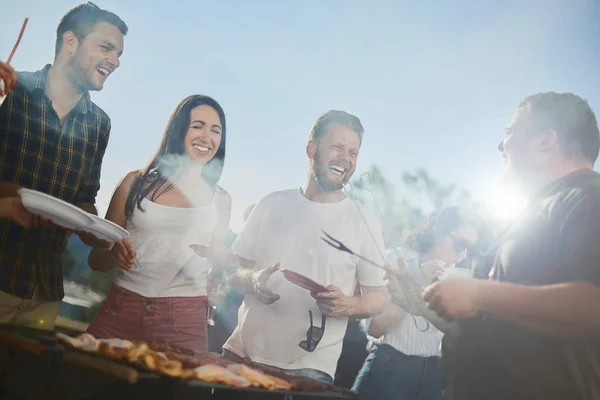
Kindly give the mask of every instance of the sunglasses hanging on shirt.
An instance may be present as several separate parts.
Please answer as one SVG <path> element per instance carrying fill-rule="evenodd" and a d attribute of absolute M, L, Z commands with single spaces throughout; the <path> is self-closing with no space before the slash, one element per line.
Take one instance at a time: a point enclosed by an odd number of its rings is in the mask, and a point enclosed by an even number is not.
<path fill-rule="evenodd" d="M 308 352 L 313 352 L 316 348 L 321 340 L 323 336 L 325 327 L 326 320 L 326 316 L 322 315 L 321 327 L 313 326 L 313 316 L 312 311 L 309 311 L 310 325 L 306 335 L 306 340 L 302 340 L 299 344 L 299 347 Z"/>

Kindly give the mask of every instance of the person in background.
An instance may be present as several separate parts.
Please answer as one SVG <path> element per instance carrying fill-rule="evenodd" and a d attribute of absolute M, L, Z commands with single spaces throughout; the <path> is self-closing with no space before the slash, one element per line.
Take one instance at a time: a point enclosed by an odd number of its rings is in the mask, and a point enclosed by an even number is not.
<path fill-rule="evenodd" d="M 208 260 L 195 254 L 189 245 L 196 244 L 223 250 L 231 212 L 231 196 L 218 185 L 225 159 L 226 141 L 226 123 L 224 111 L 214 99 L 201 95 L 193 95 L 181 100 L 168 121 L 159 149 L 143 169 L 128 173 L 118 186 L 111 201 L 105 218 L 130 231 L 130 237 L 119 242 L 110 250 L 97 248 L 90 253 L 88 260 L 90 267 L 96 271 L 107 272 L 118 266 L 118 273 L 107 297 L 87 331 L 97 337 L 149 341 L 163 341 L 179 347 L 202 351 L 207 350 L 207 286 Z"/>
<path fill-rule="evenodd" d="M 367 350 L 368 341 L 365 333 L 361 327 L 361 320 L 357 318 L 349 318 L 348 325 L 343 341 L 342 351 L 337 364 L 336 374 L 333 382 L 337 386 L 351 389 L 358 373 L 369 353 Z M 355 291 L 355 296 L 360 295 L 360 289 L 358 286 Z"/>
<path fill-rule="evenodd" d="M 342 189 L 355 171 L 364 129 L 357 117 L 343 111 L 329 111 L 318 118 L 310 131 L 306 152 L 311 164 L 308 177 L 303 187 L 271 193 L 258 202 L 233 246 L 233 252 L 239 257 L 243 266 L 229 280 L 231 287 L 244 295 L 244 302 L 240 308 L 238 326 L 223 347 L 225 356 L 234 359 L 244 358 L 328 383 L 333 380 L 349 318 L 370 316 L 379 313 L 388 298 L 382 271 L 348 254 L 335 249 L 322 240 L 324 230 L 361 255 L 377 262 L 384 262 L 382 228 L 377 218 L 364 207 L 346 196 Z M 286 280 L 278 266 L 304 275 L 328 287 L 328 292 L 312 293 Z M 357 283 L 362 295 L 353 296 Z"/>
<path fill-rule="evenodd" d="M 600 399 L 600 246 L 600 175 L 592 169 L 600 151 L 600 134 L 596 117 L 587 102 L 575 94 L 549 92 L 531 95 L 522 101 L 499 146 L 509 175 L 528 194 L 528 206 L 511 228 L 502 238 L 496 260 L 487 280 L 447 280 L 435 283 L 424 290 L 423 296 L 430 308 L 447 321 L 458 321 L 460 329 L 454 360 L 454 393 L 456 399 L 571 400 Z"/>
<path fill-rule="evenodd" d="M 15 72 L 7 64 L 0 62 L 0 80 L 3 80 L 7 96 L 0 108 L 0 198 L 17 198 L 19 188 L 33 189 L 61 199 L 88 212 L 96 214 L 95 202 L 99 186 L 102 161 L 109 138 L 111 123 L 106 113 L 91 100 L 89 92 L 102 90 L 106 81 L 119 66 L 128 28 L 121 18 L 90 3 L 76 6 L 65 14 L 58 25 L 54 62 L 35 72 Z M 52 329 L 63 297 L 62 257 L 66 244 L 68 232 L 40 218 L 34 218 L 32 223 L 24 225 L 14 213 L 0 221 L 0 323 L 10 323 L 44 329 Z M 88 234 L 79 233 L 81 240 L 91 247 L 105 247 L 111 245 Z"/>
<path fill-rule="evenodd" d="M 422 300 L 417 297 L 410 303 L 400 306 L 390 302 L 381 314 L 365 321 L 365 327 L 372 341 L 371 352 L 367 358 L 352 388 L 358 392 L 361 399 L 433 400 L 442 399 L 441 343 L 443 334 L 448 328 L 447 324 L 428 309 Z M 423 286 L 428 284 L 446 269 L 454 269 L 457 264 L 465 258 L 468 248 L 477 242 L 477 231 L 469 220 L 458 207 L 448 207 L 432 215 L 424 228 L 417 232 L 405 246 L 388 250 L 388 264 L 398 266 L 397 254 L 402 258 L 401 262 L 416 275 L 414 281 Z"/>
<path fill-rule="evenodd" d="M 221 354 L 223 345 L 233 332 L 238 323 L 238 310 L 243 301 L 244 297 L 239 293 L 228 286 L 225 279 L 231 273 L 226 270 L 218 268 L 211 268 L 211 272 L 209 275 L 209 285 L 211 281 L 214 286 L 213 292 L 216 294 L 211 301 L 214 305 L 214 326 L 209 326 L 209 351 Z M 244 222 L 247 222 L 250 214 L 256 205 L 252 204 L 244 210 Z M 211 292 L 209 289 L 209 301 L 211 298 Z M 218 261 L 213 263 L 218 266 Z"/>

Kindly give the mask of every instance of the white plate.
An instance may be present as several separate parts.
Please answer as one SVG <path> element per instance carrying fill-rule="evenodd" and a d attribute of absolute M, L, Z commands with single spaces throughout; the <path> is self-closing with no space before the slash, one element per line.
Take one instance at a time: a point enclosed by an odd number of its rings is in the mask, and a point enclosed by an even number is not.
<path fill-rule="evenodd" d="M 112 222 L 102 218 L 93 215 L 93 223 L 84 229 L 87 232 L 93 234 L 100 239 L 105 240 L 111 242 L 117 242 L 121 240 L 130 236 L 129 232 L 120 226 Z"/>
<path fill-rule="evenodd" d="M 94 226 L 91 225 L 86 228 L 85 227 L 85 231 L 92 234 L 99 239 L 104 240 L 108 242 L 114 242 L 112 243 L 119 241 L 114 236 L 106 234 L 106 233 L 100 230 L 96 230 Z"/>
<path fill-rule="evenodd" d="M 92 224 L 94 221 L 93 215 L 88 213 L 81 209 L 71 204 L 45 193 L 28 189 L 22 188 L 17 191 L 22 200 L 24 207 L 33 214 L 37 215 L 50 220 L 55 224 L 71 230 L 78 230 L 83 229 Z"/>

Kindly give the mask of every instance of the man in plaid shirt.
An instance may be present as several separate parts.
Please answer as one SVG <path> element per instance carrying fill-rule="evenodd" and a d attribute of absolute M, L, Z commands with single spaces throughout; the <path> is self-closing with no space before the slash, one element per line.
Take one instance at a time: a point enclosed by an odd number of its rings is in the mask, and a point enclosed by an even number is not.
<path fill-rule="evenodd" d="M 7 96 L 0 106 L 0 198 L 18 200 L 17 190 L 22 187 L 44 192 L 97 215 L 95 200 L 99 187 L 101 165 L 111 129 L 110 119 L 90 98 L 89 91 L 102 89 L 106 79 L 118 67 L 127 26 L 117 15 L 101 9 L 90 2 L 75 7 L 65 14 L 58 26 L 54 63 L 36 72 L 14 72 L 10 66 L 0 62 L 0 80 L 3 80 Z M 0 323 L 10 323 L 52 330 L 64 294 L 61 261 L 68 234 L 65 230 L 39 218 L 24 218 L 20 201 L 11 201 L 13 209 L 5 213 L 8 218 L 0 220 Z M 82 241 L 92 247 L 110 245 L 88 234 L 79 234 Z"/>

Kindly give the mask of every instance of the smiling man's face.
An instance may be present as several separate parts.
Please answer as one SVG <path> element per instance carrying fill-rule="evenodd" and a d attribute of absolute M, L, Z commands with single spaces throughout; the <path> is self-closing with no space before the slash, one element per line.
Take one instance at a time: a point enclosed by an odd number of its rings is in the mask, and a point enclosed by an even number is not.
<path fill-rule="evenodd" d="M 97 91 L 102 90 L 105 81 L 120 65 L 119 57 L 122 55 L 124 46 L 124 37 L 121 31 L 117 27 L 105 22 L 99 22 L 91 32 L 82 39 L 78 41 L 77 48 L 68 63 L 72 78 L 76 84 L 84 90 L 93 91 Z"/>
<path fill-rule="evenodd" d="M 328 125 L 323 135 L 317 143 L 311 142 L 309 157 L 311 158 L 311 172 L 320 186 L 326 191 L 333 191 L 342 189 L 352 176 L 355 170 L 361 142 L 358 134 L 349 127 L 345 125 L 332 123 Z"/>

